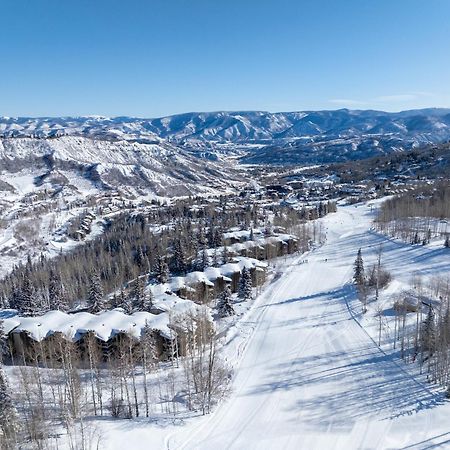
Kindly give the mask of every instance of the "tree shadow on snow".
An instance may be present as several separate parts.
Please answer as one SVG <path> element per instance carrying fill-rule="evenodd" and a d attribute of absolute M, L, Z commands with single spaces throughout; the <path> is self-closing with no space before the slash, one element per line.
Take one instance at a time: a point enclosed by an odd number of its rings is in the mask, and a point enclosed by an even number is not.
<path fill-rule="evenodd" d="M 313 352 L 316 345 L 318 353 L 308 356 L 301 356 L 287 362 L 274 364 L 266 369 L 266 382 L 256 386 L 244 395 L 260 395 L 279 391 L 289 393 L 285 406 L 286 410 L 294 410 L 301 414 L 302 422 L 317 428 L 333 426 L 348 427 L 361 418 L 374 417 L 387 420 L 406 415 L 411 415 L 425 409 L 432 408 L 445 402 L 442 395 L 432 392 L 426 385 L 409 375 L 395 356 L 382 353 L 377 347 L 359 333 L 365 333 L 356 327 L 354 351 L 340 351 L 342 339 L 352 339 L 353 333 L 343 332 L 342 318 L 342 308 L 346 308 L 345 298 L 354 299 L 353 286 L 347 285 L 337 290 L 288 300 L 269 306 L 273 307 L 282 304 L 316 300 L 330 305 L 330 309 L 320 314 L 306 317 L 303 322 L 287 320 L 276 325 L 283 326 L 308 327 L 308 322 L 314 323 L 321 319 L 316 338 L 311 340 L 303 350 L 301 346 L 299 351 L 304 354 Z M 352 318 L 346 321 L 351 326 Z M 325 340 L 325 344 L 317 341 L 321 339 Z"/>

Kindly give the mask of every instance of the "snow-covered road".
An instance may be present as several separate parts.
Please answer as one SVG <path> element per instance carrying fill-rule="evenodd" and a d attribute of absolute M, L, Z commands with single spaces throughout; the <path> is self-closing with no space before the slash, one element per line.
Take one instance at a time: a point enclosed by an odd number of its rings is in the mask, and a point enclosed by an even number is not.
<path fill-rule="evenodd" d="M 442 396 L 431 390 L 428 385 L 411 376 L 403 363 L 380 349 L 357 320 L 361 308 L 351 284 L 353 264 L 358 248 L 375 249 L 383 238 L 370 231 L 372 217 L 368 207 L 341 207 L 338 212 L 323 219 L 329 235 L 326 244 L 308 255 L 308 262 L 302 263 L 304 256 L 294 259 L 277 281 L 273 282 L 240 323 L 241 328 L 253 329 L 237 368 L 230 396 L 209 416 L 190 421 L 183 426 L 158 429 L 156 435 L 149 430 L 126 431 L 126 441 L 135 448 L 162 448 L 158 438 L 164 436 L 164 446 L 169 449 L 211 450 L 246 449 L 365 449 L 450 447 L 449 404 L 443 404 Z M 385 257 L 390 270 L 401 272 L 402 268 L 396 266 L 406 247 L 386 241 Z M 139 447 L 138 435 L 142 439 L 146 434 L 145 446 Z M 411 265 L 416 256 L 411 252 Z"/>

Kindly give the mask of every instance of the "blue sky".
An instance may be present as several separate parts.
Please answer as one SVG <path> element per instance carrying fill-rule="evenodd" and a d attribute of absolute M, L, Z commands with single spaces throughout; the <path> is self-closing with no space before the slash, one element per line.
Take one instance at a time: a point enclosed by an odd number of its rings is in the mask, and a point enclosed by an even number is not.
<path fill-rule="evenodd" d="M 0 0 L 1 25 L 0 30 L 0 115 L 15 116 L 100 115 L 124 115 L 152 117 L 191 111 L 234 110 L 258 110 L 281 111 L 342 108 L 397 110 L 433 106 L 450 107 L 450 0 L 442 0 L 126 0 Z"/>

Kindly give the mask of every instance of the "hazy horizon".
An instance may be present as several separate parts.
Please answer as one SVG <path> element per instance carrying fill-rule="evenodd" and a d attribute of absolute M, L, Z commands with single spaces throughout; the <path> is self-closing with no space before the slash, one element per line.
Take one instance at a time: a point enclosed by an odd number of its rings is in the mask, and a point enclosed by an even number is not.
<path fill-rule="evenodd" d="M 94 114 L 78 115 L 28 116 L 27 115 L 13 116 L 4 115 L 0 116 L 1 119 L 36 119 L 69 118 L 101 118 L 110 119 L 127 118 L 141 120 L 150 120 L 181 115 L 198 114 L 231 113 L 229 114 L 242 113 L 250 113 L 257 112 L 273 114 L 285 114 L 307 112 L 340 111 L 347 110 L 352 112 L 365 111 L 363 112 L 371 111 L 383 113 L 394 114 L 404 113 L 410 111 L 420 111 L 433 109 L 438 110 L 446 110 L 450 111 L 450 107 L 442 107 L 428 106 L 430 107 L 406 109 L 396 111 L 380 110 L 370 108 L 366 109 L 354 108 L 337 108 L 321 109 L 299 110 L 281 111 L 257 110 L 226 110 L 204 111 L 188 111 L 170 114 L 163 116 L 146 117 L 142 116 L 122 115 L 104 115 Z"/>

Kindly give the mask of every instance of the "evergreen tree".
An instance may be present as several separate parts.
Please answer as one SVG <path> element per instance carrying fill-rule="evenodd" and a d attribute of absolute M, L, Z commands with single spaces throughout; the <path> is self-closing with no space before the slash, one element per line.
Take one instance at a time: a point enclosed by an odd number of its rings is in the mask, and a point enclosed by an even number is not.
<path fill-rule="evenodd" d="M 210 247 L 216 248 L 220 246 L 222 242 L 222 234 L 220 228 L 213 222 L 211 222 L 209 227 L 208 236 L 208 243 Z"/>
<path fill-rule="evenodd" d="M 133 291 L 134 293 L 134 303 L 136 310 L 150 312 L 153 306 L 153 299 L 151 291 L 146 292 L 144 282 L 142 278 L 138 278 L 135 283 Z"/>
<path fill-rule="evenodd" d="M 204 227 L 202 223 L 199 224 L 198 233 L 198 241 L 199 245 L 204 249 L 207 243 L 207 239 L 206 239 Z"/>
<path fill-rule="evenodd" d="M 3 321 L 4 320 L 0 319 L 0 367 L 3 362 L 3 357 L 8 353 L 7 338 L 5 335 L 4 330 L 4 326 Z"/>
<path fill-rule="evenodd" d="M 222 257 L 222 264 L 226 264 L 230 261 L 228 249 L 226 245 L 223 246 Z"/>
<path fill-rule="evenodd" d="M 252 288 L 253 286 L 251 274 L 249 270 L 245 267 L 244 267 L 242 271 L 239 283 L 239 297 L 244 300 L 248 300 L 252 298 Z"/>
<path fill-rule="evenodd" d="M 354 274 L 353 278 L 356 285 L 359 286 L 363 286 L 365 281 L 365 276 L 364 265 L 362 257 L 362 252 L 360 248 L 357 253 L 357 256 L 354 265 Z"/>
<path fill-rule="evenodd" d="M 52 270 L 49 277 L 49 306 L 51 310 L 57 310 L 66 311 L 70 308 L 65 298 L 62 284 L 60 276 L 56 272 Z"/>
<path fill-rule="evenodd" d="M 134 307 L 138 310 L 142 310 L 142 304 L 144 303 L 145 295 L 145 285 L 143 279 L 139 276 L 135 281 L 133 287 L 132 293 L 133 299 L 133 303 Z"/>
<path fill-rule="evenodd" d="M 132 314 L 133 310 L 134 298 L 134 290 L 130 290 L 127 295 L 125 295 L 121 296 L 121 301 L 120 306 L 124 311 L 125 314 Z"/>
<path fill-rule="evenodd" d="M 205 246 L 202 250 L 197 266 L 197 270 L 202 271 L 206 270 L 207 268 L 211 266 L 211 261 L 207 250 Z"/>
<path fill-rule="evenodd" d="M 145 293 L 141 307 L 140 311 L 150 312 L 152 312 L 151 311 L 153 307 L 153 302 L 154 300 L 152 291 L 149 288 L 148 292 Z"/>
<path fill-rule="evenodd" d="M 117 296 L 116 292 L 114 292 L 110 302 L 110 307 L 113 309 L 120 307 L 119 301 L 119 297 Z"/>
<path fill-rule="evenodd" d="M 139 246 L 137 249 L 135 256 L 135 263 L 141 271 L 145 270 L 147 269 L 146 264 L 145 256 L 144 255 L 141 247 Z"/>
<path fill-rule="evenodd" d="M 434 311 L 430 305 L 427 316 L 422 326 L 421 333 L 421 348 L 422 352 L 427 351 L 431 357 L 432 353 L 433 354 L 436 347 L 436 333 Z"/>
<path fill-rule="evenodd" d="M 216 227 L 214 230 L 213 247 L 216 248 L 221 246 L 222 244 L 222 231 L 220 227 Z"/>
<path fill-rule="evenodd" d="M 178 274 L 186 274 L 188 266 L 184 247 L 180 239 L 176 239 L 173 244 L 173 252 L 171 265 L 174 272 Z"/>
<path fill-rule="evenodd" d="M 41 312 L 39 303 L 38 298 L 32 285 L 30 279 L 30 273 L 27 271 L 25 274 L 21 287 L 18 293 L 17 304 L 17 308 L 20 314 L 24 316 L 35 316 Z"/>
<path fill-rule="evenodd" d="M 8 298 L 3 295 L 1 295 L 0 298 L 0 309 L 6 309 L 10 308 L 10 303 L 8 299 Z"/>
<path fill-rule="evenodd" d="M 440 332 L 440 342 L 445 346 L 446 346 L 450 345 L 450 308 L 448 304 L 445 312 L 442 317 L 441 321 Z"/>
<path fill-rule="evenodd" d="M 230 287 L 227 285 L 222 293 L 221 293 L 219 297 L 218 308 L 218 313 L 220 317 L 225 317 L 230 316 L 235 314 L 235 312 L 232 303 L 232 295 Z"/>
<path fill-rule="evenodd" d="M 127 303 L 128 301 L 128 296 L 126 295 L 124 290 L 122 286 L 119 296 L 117 298 L 117 307 L 126 310 L 129 308 L 131 309 Z"/>
<path fill-rule="evenodd" d="M 160 256 L 159 255 L 156 266 L 155 271 L 156 278 L 159 283 L 166 283 L 169 279 L 170 274 L 169 273 L 169 268 L 167 263 L 164 257 Z"/>
<path fill-rule="evenodd" d="M 357 288 L 358 294 L 360 300 L 363 304 L 363 312 L 367 311 L 366 303 L 367 305 L 367 298 L 365 273 L 364 266 L 361 249 L 359 249 L 357 255 L 354 265 L 354 274 L 353 278 Z"/>
<path fill-rule="evenodd" d="M 205 270 L 209 267 L 211 266 L 211 260 L 209 256 L 208 252 L 206 248 L 203 248 L 202 254 L 202 258 L 203 270 Z"/>
<path fill-rule="evenodd" d="M 217 249 L 215 248 L 214 247 L 213 254 L 211 262 L 212 267 L 217 267 L 219 264 L 217 252 Z"/>
<path fill-rule="evenodd" d="M 212 247 L 216 248 L 214 240 L 214 224 L 211 222 L 210 221 L 207 235 L 207 242 L 210 247 Z"/>
<path fill-rule="evenodd" d="M 103 297 L 103 289 L 100 278 L 99 274 L 95 271 L 91 272 L 89 288 L 88 297 L 88 307 L 90 312 L 94 314 L 104 310 L 105 308 L 105 303 Z"/>
<path fill-rule="evenodd" d="M 10 292 L 9 302 L 10 308 L 14 309 L 19 310 L 20 306 L 20 291 L 18 287 L 15 279 L 13 279 L 11 285 L 11 294 Z"/>

